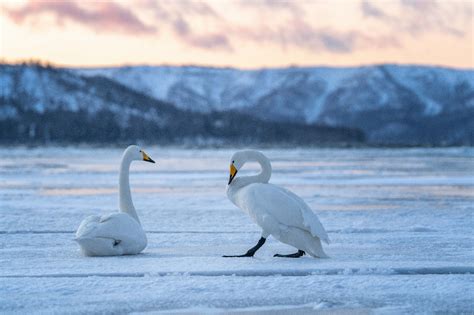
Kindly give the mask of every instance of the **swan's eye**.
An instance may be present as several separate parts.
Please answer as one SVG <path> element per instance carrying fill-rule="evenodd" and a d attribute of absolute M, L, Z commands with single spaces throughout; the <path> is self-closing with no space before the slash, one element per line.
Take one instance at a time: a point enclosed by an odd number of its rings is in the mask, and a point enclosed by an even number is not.
<path fill-rule="evenodd" d="M 234 160 L 232 162 L 234 165 Z"/>

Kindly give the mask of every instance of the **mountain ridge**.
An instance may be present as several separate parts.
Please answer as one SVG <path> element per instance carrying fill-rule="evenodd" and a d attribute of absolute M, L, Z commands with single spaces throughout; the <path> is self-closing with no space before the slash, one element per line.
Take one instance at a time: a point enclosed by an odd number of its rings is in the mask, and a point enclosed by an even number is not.
<path fill-rule="evenodd" d="M 292 123 L 266 122 L 245 114 L 229 111 L 205 113 L 190 112 L 179 108 L 168 102 L 162 101 L 128 87 L 117 81 L 101 76 L 82 76 L 70 70 L 43 66 L 37 64 L 11 65 L 2 64 L 0 68 L 0 141 L 5 143 L 44 142 L 89 142 L 98 143 L 125 142 L 141 140 L 157 143 L 169 144 L 186 142 L 191 143 L 205 143 L 210 141 L 217 144 L 232 142 L 237 143 L 287 143 L 302 144 L 359 142 L 363 140 L 363 133 L 354 129 Z"/>
<path fill-rule="evenodd" d="M 37 64 L 10 65 L 0 64 L 0 86 L 1 90 L 0 123 L 15 121 L 21 125 L 28 119 L 38 120 L 45 113 L 54 116 L 53 112 L 69 115 L 76 113 L 73 119 L 82 119 L 95 128 L 99 117 L 108 122 L 115 131 L 120 130 L 120 136 L 110 135 L 107 141 L 123 138 L 129 133 L 135 137 L 143 134 L 129 126 L 133 123 L 147 125 L 149 129 L 175 139 L 186 137 L 218 138 L 221 142 L 229 139 L 251 141 L 253 135 L 258 143 L 298 142 L 303 138 L 305 143 L 338 142 L 360 142 L 363 138 L 370 145 L 474 145 L 474 80 L 474 71 L 422 66 L 400 66 L 391 64 L 359 67 L 322 67 L 245 70 L 225 68 L 179 67 L 130 67 L 86 69 L 59 68 Z M 29 134 L 37 134 L 31 124 L 19 132 L 27 140 Z M 237 121 L 246 122 L 244 130 L 239 130 Z M 259 126 L 259 133 L 252 133 L 252 124 Z M 314 137 L 306 137 L 304 130 Z M 185 127 L 175 128 L 182 123 Z M 56 125 L 62 125 L 57 118 Z M 225 131 L 217 125 L 225 126 Z M 55 133 L 65 133 L 57 129 Z"/>
<path fill-rule="evenodd" d="M 219 68 L 157 66 L 80 69 L 72 70 L 87 76 L 101 75 L 120 82 L 141 92 L 172 103 L 182 109 L 204 113 L 215 111 L 235 110 L 268 121 L 327 125 L 335 127 L 346 127 L 362 129 L 371 143 L 433 144 L 454 143 L 473 143 L 472 135 L 469 131 L 473 124 L 464 121 L 464 116 L 473 114 L 474 104 L 474 71 L 469 69 L 463 70 L 441 67 L 382 64 L 359 67 L 296 67 L 272 69 L 246 70 Z M 437 124 L 432 121 L 437 120 L 447 129 L 445 134 L 437 134 L 430 139 L 420 133 L 420 126 Z M 365 121 L 364 116 L 371 117 L 372 122 Z"/>

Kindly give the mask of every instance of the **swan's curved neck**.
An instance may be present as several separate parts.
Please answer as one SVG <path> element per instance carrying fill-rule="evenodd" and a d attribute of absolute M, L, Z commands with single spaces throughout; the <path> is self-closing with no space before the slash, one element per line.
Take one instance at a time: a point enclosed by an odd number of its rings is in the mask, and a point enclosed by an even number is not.
<path fill-rule="evenodd" d="M 139 224 L 140 222 L 132 201 L 130 188 L 129 181 L 129 171 L 132 160 L 131 156 L 126 153 L 125 152 L 122 158 L 120 169 L 119 184 L 119 203 L 120 211 L 128 214 L 134 218 Z"/>
<path fill-rule="evenodd" d="M 241 187 L 253 183 L 267 183 L 270 179 L 272 171 L 272 168 L 269 160 L 266 156 L 259 152 L 253 151 L 248 151 L 247 155 L 244 163 L 250 161 L 254 161 L 259 163 L 261 167 L 261 172 L 255 175 L 238 177 L 233 181 L 236 181 L 235 186 Z"/>

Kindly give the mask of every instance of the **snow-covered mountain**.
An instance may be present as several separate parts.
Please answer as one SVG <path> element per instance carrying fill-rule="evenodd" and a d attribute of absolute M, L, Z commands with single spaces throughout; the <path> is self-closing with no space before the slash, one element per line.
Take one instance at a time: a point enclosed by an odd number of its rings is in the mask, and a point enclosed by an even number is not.
<path fill-rule="evenodd" d="M 86 69 L 75 69 L 78 73 L 88 76 L 104 76 L 155 98 L 175 104 L 178 108 L 203 113 L 218 111 L 234 110 L 269 121 L 292 122 L 359 128 L 365 131 L 369 141 L 385 143 L 472 143 L 472 119 L 474 112 L 474 71 L 420 66 L 379 65 L 366 67 L 338 68 L 318 67 L 304 68 L 266 69 L 248 71 L 225 68 L 150 66 Z"/>
<path fill-rule="evenodd" d="M 16 65 L 0 65 L 0 142 L 51 141 L 86 142 L 114 142 L 141 139 L 158 143 L 182 143 L 186 140 L 191 143 L 202 140 L 220 143 L 296 143 L 300 144 L 330 142 L 360 142 L 363 138 L 363 133 L 358 130 L 311 125 L 301 123 L 264 121 L 244 113 L 223 111 L 215 112 L 191 112 L 132 89 L 121 83 L 103 76 L 83 76 L 71 70 L 40 66 L 36 64 Z"/>
<path fill-rule="evenodd" d="M 36 64 L 18 65 L 0 65 L 0 139 L 48 139 L 57 135 L 63 140 L 74 141 L 91 139 L 110 141 L 139 138 L 167 140 L 177 142 L 184 138 L 206 138 L 231 139 L 247 142 L 281 142 L 304 143 L 361 141 L 361 129 L 367 142 L 382 144 L 474 144 L 474 71 L 430 67 L 386 65 L 351 68 L 303 68 L 269 69 L 248 71 L 225 68 L 179 67 L 128 67 L 97 69 L 65 69 L 41 66 Z"/>
<path fill-rule="evenodd" d="M 175 104 L 180 108 L 198 112 L 222 111 L 231 109 L 244 111 L 251 110 L 269 101 L 269 98 L 276 97 L 278 101 L 284 97 L 290 97 L 292 93 L 303 92 L 298 99 L 304 97 L 306 101 L 301 108 L 288 104 L 279 104 L 278 109 L 266 115 L 264 119 L 272 119 L 274 115 L 283 115 L 288 118 L 298 117 L 303 114 L 306 122 L 313 122 L 317 116 L 318 110 L 327 91 L 334 89 L 342 80 L 358 69 L 344 68 L 313 68 L 267 69 L 251 71 L 247 71 L 228 68 L 210 68 L 189 66 L 177 67 L 163 66 L 159 67 L 145 66 L 129 67 L 85 69 L 75 69 L 81 74 L 89 76 L 101 75 L 115 80 L 158 99 L 167 100 Z"/>

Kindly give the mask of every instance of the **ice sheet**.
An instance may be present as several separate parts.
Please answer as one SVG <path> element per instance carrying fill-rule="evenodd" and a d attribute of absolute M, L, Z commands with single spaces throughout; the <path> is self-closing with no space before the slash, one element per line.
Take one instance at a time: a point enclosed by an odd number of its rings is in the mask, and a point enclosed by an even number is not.
<path fill-rule="evenodd" d="M 100 258 L 83 257 L 73 239 L 75 230 L 86 215 L 106 213 L 117 209 L 117 171 L 122 149 L 100 148 L 19 148 L 0 148 L 0 313 L 48 312 L 53 313 L 117 313 L 167 311 L 188 312 L 239 312 L 262 313 L 290 309 L 296 312 L 331 311 L 399 313 L 428 312 L 472 312 L 474 288 L 473 213 L 474 189 L 474 150 L 470 148 L 422 149 L 299 149 L 263 150 L 273 163 L 272 182 L 287 187 L 304 198 L 318 215 L 333 242 L 324 248 L 331 258 L 322 260 L 305 257 L 296 260 L 271 257 L 276 253 L 289 253 L 295 250 L 270 238 L 254 259 L 224 259 L 221 254 L 242 254 L 258 240 L 260 231 L 245 214 L 231 204 L 224 195 L 231 149 L 195 150 L 153 147 L 145 149 L 158 164 L 134 163 L 131 170 L 131 183 L 134 202 L 149 239 L 149 246 L 138 256 Z M 247 172 L 255 171 L 256 165 L 249 165 Z"/>

